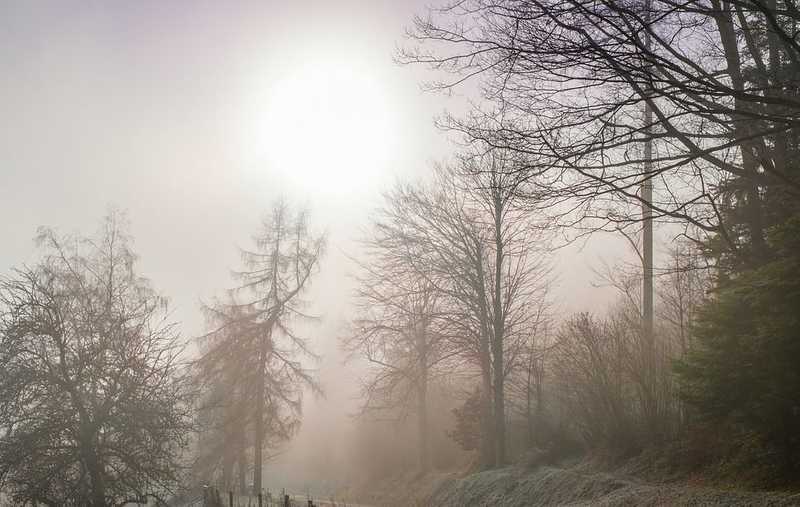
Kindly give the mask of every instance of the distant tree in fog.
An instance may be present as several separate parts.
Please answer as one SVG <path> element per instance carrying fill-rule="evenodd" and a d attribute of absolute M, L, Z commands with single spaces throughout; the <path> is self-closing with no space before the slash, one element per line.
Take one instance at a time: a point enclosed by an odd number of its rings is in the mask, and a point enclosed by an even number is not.
<path fill-rule="evenodd" d="M 222 323 L 228 324 L 206 337 L 201 344 L 202 360 L 197 363 L 197 377 L 202 394 L 198 402 L 198 421 L 200 434 L 197 444 L 197 452 L 193 473 L 195 478 L 205 483 L 213 482 L 216 471 L 221 473 L 221 486 L 233 489 L 235 468 L 239 492 L 246 493 L 249 456 L 252 445 L 252 437 L 246 430 L 251 421 L 253 395 L 252 372 L 245 368 L 235 350 L 220 355 L 220 346 L 235 344 L 247 331 L 247 320 L 240 321 L 236 316 L 243 317 L 241 310 L 234 305 L 227 307 L 227 319 L 221 322 L 218 312 L 223 311 L 220 307 L 206 309 L 212 326 L 216 328 Z M 208 355 L 215 348 L 218 352 L 213 356 Z"/>
<path fill-rule="evenodd" d="M 48 228 L 40 231 L 38 242 L 43 251 L 42 259 L 31 267 L 23 267 L 0 281 L 0 482 L 15 501 L 50 505 L 113 506 L 146 494 L 165 500 L 180 482 L 182 465 L 179 459 L 191 429 L 191 388 L 179 358 L 182 347 L 173 325 L 169 324 L 166 302 L 136 270 L 136 259 L 121 216 L 114 212 L 105 219 L 101 232 L 95 237 L 60 237 Z"/>
<path fill-rule="evenodd" d="M 544 386 L 547 358 L 553 347 L 553 341 L 549 333 L 552 322 L 552 308 L 545 288 L 541 298 L 536 301 L 532 301 L 528 310 L 533 317 L 527 329 L 525 340 L 514 358 L 513 370 L 508 388 L 510 404 L 525 420 L 527 443 L 530 448 L 543 442 L 547 435 L 547 423 L 544 416 L 545 410 Z"/>
<path fill-rule="evenodd" d="M 544 298 L 549 276 L 546 260 L 547 244 L 518 199 L 524 181 L 517 178 L 513 167 L 522 162 L 501 151 L 485 148 L 464 153 L 453 167 L 439 167 L 429 185 L 399 185 L 387 195 L 387 201 L 376 221 L 374 242 L 394 255 L 392 269 L 422 277 L 437 295 L 442 330 L 464 365 L 478 372 L 481 384 L 480 396 L 481 418 L 480 461 L 486 467 L 506 462 L 506 439 L 505 391 L 510 373 L 516 366 L 536 316 L 530 310 Z"/>
<path fill-rule="evenodd" d="M 429 185 L 399 185 L 386 195 L 386 202 L 377 220 L 375 241 L 396 252 L 400 252 L 404 269 L 423 277 L 435 288 L 439 296 L 448 337 L 459 352 L 462 360 L 479 371 L 480 378 L 480 462 L 487 467 L 495 463 L 495 440 L 492 419 L 492 382 L 489 310 L 487 279 L 487 247 L 484 241 L 484 232 L 472 215 L 466 194 L 456 186 L 454 174 L 448 169 L 440 168 Z"/>
<path fill-rule="evenodd" d="M 302 297 L 309 287 L 312 277 L 318 270 L 325 243 L 325 235 L 316 236 L 309 230 L 307 212 L 291 210 L 284 201 L 278 201 L 262 224 L 262 228 L 254 238 L 255 249 L 242 251 L 243 268 L 233 274 L 239 285 L 232 290 L 229 301 L 211 305 L 206 309 L 216 329 L 204 337 L 204 355 L 198 362 L 201 379 L 220 391 L 223 424 L 229 427 L 221 434 L 231 436 L 247 430 L 252 432 L 253 468 L 253 484 L 255 493 L 262 490 L 263 450 L 275 447 L 292 436 L 299 427 L 302 404 L 302 393 L 305 388 L 319 389 L 311 373 L 302 363 L 302 359 L 313 356 L 305 339 L 294 330 L 296 321 L 310 318 L 304 311 L 305 303 Z M 240 465 L 240 485 L 244 458 L 241 453 L 237 458 Z M 232 410 L 235 415 L 228 423 L 224 422 Z"/>
<path fill-rule="evenodd" d="M 446 372 L 443 368 L 454 353 L 439 328 L 442 324 L 437 292 L 425 279 L 404 268 L 403 253 L 395 250 L 378 235 L 363 240 L 363 245 L 366 252 L 356 291 L 356 305 L 359 311 L 342 343 L 350 353 L 367 361 L 369 369 L 362 382 L 362 412 L 377 412 L 385 414 L 396 414 L 402 419 L 410 412 L 415 412 L 418 423 L 418 448 L 420 469 L 426 472 L 430 467 L 430 438 L 428 393 L 433 382 Z"/>
<path fill-rule="evenodd" d="M 679 350 L 679 356 L 685 356 L 693 343 L 693 329 L 700 306 L 707 298 L 712 286 L 712 282 L 708 259 L 703 258 L 696 246 L 685 241 L 677 241 L 669 253 L 669 263 L 659 277 L 657 290 L 660 310 L 659 314 L 671 335 L 673 343 Z"/>

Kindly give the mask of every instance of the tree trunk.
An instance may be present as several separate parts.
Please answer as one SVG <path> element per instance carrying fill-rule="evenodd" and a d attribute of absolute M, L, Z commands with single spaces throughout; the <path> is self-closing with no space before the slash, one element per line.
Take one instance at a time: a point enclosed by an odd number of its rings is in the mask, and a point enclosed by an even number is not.
<path fill-rule="evenodd" d="M 495 430 L 493 422 L 492 390 L 492 371 L 491 340 L 489 334 L 489 313 L 487 307 L 486 289 L 484 284 L 485 278 L 482 250 L 482 245 L 478 242 L 476 252 L 477 289 L 480 323 L 480 337 L 479 360 L 482 377 L 481 402 L 481 435 L 480 458 L 482 468 L 493 468 L 496 462 Z"/>
<path fill-rule="evenodd" d="M 264 338 L 259 356 L 259 369 L 257 383 L 257 395 L 255 411 L 254 430 L 254 461 L 253 484 L 253 492 L 256 496 L 262 491 L 262 482 L 263 450 L 265 433 L 264 422 L 265 410 L 266 370 L 266 338 Z"/>
<path fill-rule="evenodd" d="M 533 416 L 532 409 L 532 392 L 533 370 L 533 353 L 531 350 L 528 363 L 525 394 L 526 396 L 526 417 L 528 441 L 528 447 L 532 449 L 535 445 Z"/>
<path fill-rule="evenodd" d="M 90 498 L 85 499 L 88 505 L 95 507 L 105 507 L 105 495 L 104 472 L 102 463 L 97 454 L 98 445 L 97 438 L 97 431 L 93 423 L 85 410 L 79 407 L 80 417 L 79 444 L 80 454 L 90 481 L 89 489 L 88 493 Z"/>
<path fill-rule="evenodd" d="M 482 378 L 481 398 L 480 402 L 481 418 L 481 435 L 480 458 L 482 468 L 486 469 L 494 467 L 496 463 L 495 431 L 493 419 L 492 388 L 492 363 L 488 333 L 488 326 L 484 325 L 482 331 L 480 357 L 480 363 Z M 489 319 L 485 310 L 483 316 L 484 322 Z"/>
<path fill-rule="evenodd" d="M 544 369 L 544 364 L 543 360 L 540 360 L 536 372 L 536 417 L 535 415 L 536 426 L 535 430 L 537 431 L 539 440 L 542 441 L 543 437 L 543 430 L 547 430 L 544 424 L 544 406 L 543 391 Z"/>
<path fill-rule="evenodd" d="M 496 457 L 496 464 L 502 466 L 506 461 L 506 431 L 504 403 L 504 383 L 505 379 L 504 364 L 504 344 L 505 320 L 502 280 L 504 260 L 504 249 L 502 233 L 504 206 L 500 185 L 496 183 L 494 191 L 494 225 L 495 257 L 493 311 L 493 329 L 492 344 L 494 383 L 494 422 Z"/>
<path fill-rule="evenodd" d="M 232 479 L 233 473 L 235 446 L 233 439 L 229 437 L 226 439 L 225 446 L 223 450 L 222 484 L 222 489 L 227 490 L 232 487 L 233 481 Z"/>
<path fill-rule="evenodd" d="M 491 394 L 492 392 L 490 363 L 487 350 L 487 355 L 482 358 L 482 378 L 481 399 L 480 403 L 481 409 L 481 438 L 480 455 L 481 467 L 485 469 L 494 467 L 496 460 L 496 454 L 492 412 L 492 403 Z"/>
<path fill-rule="evenodd" d="M 99 460 L 94 449 L 84 447 L 84 458 L 91 483 L 91 505 L 94 507 L 106 507 L 104 476 L 102 465 Z M 94 439 L 91 439 L 88 445 L 91 446 Z M 85 447 L 88 444 L 84 443 Z"/>
<path fill-rule="evenodd" d="M 427 473 L 430 469 L 430 459 L 428 417 L 428 406 L 427 399 L 428 377 L 427 338 L 424 323 L 422 329 L 417 332 L 417 344 L 419 351 L 419 378 L 417 379 L 419 438 L 419 449 L 420 469 L 422 473 Z"/>
<path fill-rule="evenodd" d="M 732 114 L 735 138 L 740 140 L 739 144 L 742 157 L 742 166 L 749 180 L 745 192 L 745 218 L 750 234 L 750 241 L 752 252 L 749 259 L 750 264 L 758 266 L 766 259 L 766 244 L 764 235 L 763 210 L 759 191 L 758 156 L 758 150 L 754 140 L 750 139 L 751 135 L 750 120 L 745 114 L 740 115 Z M 720 35 L 720 39 L 724 51 L 729 74 L 733 88 L 738 91 L 744 90 L 745 84 L 736 32 L 729 3 L 723 5 L 717 0 L 712 0 L 712 6 L 719 12 L 714 16 Z M 745 113 L 751 106 L 737 97 L 734 101 L 735 110 Z"/>
<path fill-rule="evenodd" d="M 238 487 L 240 494 L 245 495 L 247 494 L 246 483 L 246 474 L 247 470 L 245 450 L 244 446 L 242 441 L 242 444 L 238 451 L 237 465 L 238 473 Z"/>
<path fill-rule="evenodd" d="M 494 383 L 493 387 L 494 395 L 494 425 L 495 447 L 495 465 L 501 466 L 505 464 L 506 460 L 506 451 L 505 440 L 506 436 L 505 427 L 504 396 L 503 351 L 502 346 L 495 341 L 493 345 L 494 365 Z"/>
<path fill-rule="evenodd" d="M 427 378 L 421 378 L 419 383 L 418 392 L 418 405 L 419 443 L 419 449 L 420 469 L 422 473 L 427 473 L 430 469 L 430 456 L 428 422 L 427 395 Z"/>

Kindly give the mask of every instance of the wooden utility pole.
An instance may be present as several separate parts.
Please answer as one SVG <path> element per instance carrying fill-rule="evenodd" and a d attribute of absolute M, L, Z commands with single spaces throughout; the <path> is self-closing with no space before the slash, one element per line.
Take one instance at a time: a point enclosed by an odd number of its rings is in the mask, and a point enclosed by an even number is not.
<path fill-rule="evenodd" d="M 652 179 L 653 161 L 653 149 L 652 134 L 653 112 L 649 101 L 652 95 L 645 100 L 644 121 L 645 136 L 644 151 L 644 177 L 641 186 L 643 228 L 642 234 L 643 246 L 642 251 L 643 273 L 643 290 L 642 299 L 643 331 L 648 348 L 647 352 L 650 370 L 654 367 L 654 287 L 653 264 L 653 233 L 652 200 L 653 186 Z M 645 47 L 648 53 L 651 47 L 651 38 L 649 33 L 652 7 L 652 0 L 646 0 L 644 20 L 646 24 L 644 36 Z M 645 90 L 651 91 L 652 86 L 648 85 Z"/>

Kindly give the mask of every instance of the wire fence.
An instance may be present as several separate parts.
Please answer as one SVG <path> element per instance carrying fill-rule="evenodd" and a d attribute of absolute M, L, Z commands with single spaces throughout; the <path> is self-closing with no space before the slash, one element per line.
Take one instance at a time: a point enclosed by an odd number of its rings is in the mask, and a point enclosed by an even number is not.
<path fill-rule="evenodd" d="M 283 491 L 279 494 L 274 494 L 269 491 L 262 492 L 257 495 L 238 495 L 231 491 L 225 492 L 213 486 L 208 486 L 203 489 L 203 495 L 191 503 L 191 507 L 360 507 L 355 504 L 351 504 L 333 499 L 315 499 L 310 496 L 295 495 Z"/>

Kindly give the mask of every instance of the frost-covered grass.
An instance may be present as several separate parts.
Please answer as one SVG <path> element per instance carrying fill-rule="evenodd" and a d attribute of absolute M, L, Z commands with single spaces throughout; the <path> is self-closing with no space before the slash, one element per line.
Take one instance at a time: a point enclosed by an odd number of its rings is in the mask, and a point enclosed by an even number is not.
<path fill-rule="evenodd" d="M 543 466 L 533 470 L 513 467 L 477 473 L 458 479 L 450 479 L 443 482 L 433 495 L 428 498 L 427 505 L 442 507 L 482 506 L 505 507 L 548 506 L 559 505 L 580 506 L 584 505 L 629 506 L 671 506 L 675 505 L 720 506 L 738 505 L 743 506 L 763 505 L 774 506 L 800 505 L 800 494 L 739 492 L 675 484 L 654 484 L 630 478 L 622 478 L 599 472 L 588 472 L 577 467 L 567 469 Z"/>

